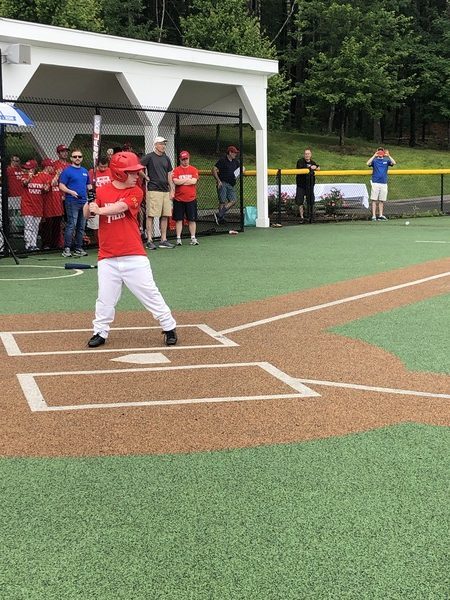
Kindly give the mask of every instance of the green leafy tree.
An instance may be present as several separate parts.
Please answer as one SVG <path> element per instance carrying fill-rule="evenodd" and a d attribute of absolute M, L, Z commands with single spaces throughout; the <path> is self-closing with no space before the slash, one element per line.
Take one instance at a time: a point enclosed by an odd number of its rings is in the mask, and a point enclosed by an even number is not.
<path fill-rule="evenodd" d="M 313 5 L 305 0 L 300 0 L 296 17 L 297 59 L 304 62 L 304 81 L 298 83 L 297 89 L 312 109 L 327 105 L 332 115 L 336 111 L 340 118 L 340 144 L 344 143 L 345 126 L 350 112 L 355 110 L 364 111 L 376 122 L 376 137 L 380 137 L 380 119 L 386 111 L 402 104 L 417 89 L 413 77 L 404 73 L 403 63 L 410 54 L 413 37 L 410 28 L 410 19 L 384 8 L 380 3 L 375 6 L 346 2 L 337 4 L 334 0 L 324 0 Z"/>
<path fill-rule="evenodd" d="M 19 19 L 17 20 L 32 21 L 36 22 L 38 21 L 35 3 L 27 0 L 0 0 L 0 16 L 4 18 Z"/>
<path fill-rule="evenodd" d="M 103 19 L 106 30 L 109 34 L 137 39 L 150 40 L 148 41 L 157 39 L 157 32 L 151 16 L 149 8 L 143 0 L 129 0 L 125 3 L 121 0 L 109 0 L 104 3 L 103 12 Z"/>
<path fill-rule="evenodd" d="M 98 32 L 104 32 L 105 28 L 101 17 L 102 5 L 98 0 L 66 0 L 63 2 L 55 0 L 36 0 L 32 1 L 16 0 L 0 0 L 0 12 L 1 16 L 5 17 L 82 30 Z"/>
<path fill-rule="evenodd" d="M 276 51 L 262 31 L 257 17 L 249 13 L 247 0 L 192 0 L 190 15 L 180 18 L 180 24 L 184 42 L 186 46 L 236 54 L 275 59 L 277 55 Z M 289 110 L 289 105 L 292 94 L 288 78 L 283 72 L 269 79 L 268 90 L 268 115 L 269 123 L 272 128 L 281 126 Z"/>

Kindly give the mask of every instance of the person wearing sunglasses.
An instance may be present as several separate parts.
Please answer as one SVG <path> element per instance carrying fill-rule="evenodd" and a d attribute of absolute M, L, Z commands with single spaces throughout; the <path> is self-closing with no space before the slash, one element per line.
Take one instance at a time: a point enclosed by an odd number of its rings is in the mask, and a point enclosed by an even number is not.
<path fill-rule="evenodd" d="M 64 194 L 64 202 L 67 220 L 64 237 L 64 249 L 62 256 L 66 258 L 72 256 L 71 250 L 73 237 L 75 232 L 74 243 L 73 241 L 74 248 L 73 257 L 80 257 L 88 255 L 82 248 L 82 243 L 86 220 L 83 214 L 83 207 L 87 201 L 87 192 L 92 189 L 87 169 L 81 165 L 83 158 L 82 151 L 78 148 L 74 148 L 71 153 L 71 165 L 65 168 L 62 172 L 59 178 L 59 188 Z"/>

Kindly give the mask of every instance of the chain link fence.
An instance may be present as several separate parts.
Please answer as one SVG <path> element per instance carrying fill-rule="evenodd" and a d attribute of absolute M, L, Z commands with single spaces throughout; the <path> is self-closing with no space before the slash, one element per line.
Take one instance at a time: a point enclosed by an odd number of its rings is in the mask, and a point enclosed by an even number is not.
<path fill-rule="evenodd" d="M 45 167 L 46 162 L 61 160 L 61 156 L 70 162 L 70 151 L 79 147 L 83 155 L 82 167 L 93 169 L 93 127 L 94 115 L 101 115 L 100 160 L 107 161 L 111 151 L 126 149 L 133 151 L 140 157 L 153 150 L 153 140 L 156 135 L 165 137 L 168 141 L 166 152 L 175 168 L 179 163 L 178 157 L 181 150 L 188 150 L 191 156 L 189 163 L 198 168 L 201 174 L 197 186 L 198 219 L 197 224 L 197 236 L 224 233 L 232 229 L 243 231 L 243 182 L 239 179 L 235 187 L 238 200 L 221 224 L 217 223 L 214 216 L 218 208 L 217 186 L 210 172 L 215 163 L 224 156 L 229 145 L 238 146 L 241 150 L 240 160 L 244 160 L 242 138 L 242 114 L 203 112 L 184 110 L 170 110 L 114 105 L 41 100 L 29 98 L 15 101 L 15 106 L 23 110 L 35 123 L 31 128 L 2 126 L 1 146 L 2 164 L 2 197 L 0 216 L 0 256 L 8 254 L 8 241 L 13 250 L 18 252 L 62 249 L 65 222 L 63 197 L 58 187 L 58 181 L 44 174 L 53 172 L 51 167 Z M 83 249 L 97 246 L 96 230 L 91 229 L 88 223 L 83 236 Z M 145 201 L 140 216 L 140 225 L 145 240 Z M 168 237 L 175 237 L 175 222 L 170 218 L 168 226 Z M 65 155 L 56 153 L 59 145 L 67 145 L 69 152 Z M 155 219 L 154 238 L 159 236 L 158 220 Z M 56 162 L 55 167 L 60 168 L 65 165 Z"/>

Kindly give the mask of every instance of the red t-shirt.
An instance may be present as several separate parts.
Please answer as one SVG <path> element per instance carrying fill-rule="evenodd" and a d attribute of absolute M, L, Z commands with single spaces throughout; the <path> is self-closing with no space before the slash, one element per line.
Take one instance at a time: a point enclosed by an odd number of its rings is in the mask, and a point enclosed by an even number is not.
<path fill-rule="evenodd" d="M 111 182 L 112 176 L 110 168 L 109 167 L 102 171 L 97 169 L 95 177 L 93 168 L 89 170 L 89 177 L 90 181 L 94 186 L 97 189 Z"/>
<path fill-rule="evenodd" d="M 58 159 L 54 161 L 53 165 L 56 172 L 58 176 L 66 167 L 70 166 L 70 162 L 59 159 Z"/>
<path fill-rule="evenodd" d="M 9 166 L 7 167 L 8 189 L 8 197 L 17 197 L 22 195 L 23 189 L 22 181 L 23 173 L 22 169 L 19 167 Z"/>
<path fill-rule="evenodd" d="M 43 199 L 43 216 L 47 218 L 54 217 L 62 216 L 64 213 L 63 206 L 63 202 L 60 190 L 58 184 L 52 185 L 52 182 L 54 178 L 54 174 L 45 173 L 48 183 L 51 187 L 49 191 L 45 192 L 44 190 Z"/>
<path fill-rule="evenodd" d="M 43 200 L 44 186 L 48 185 L 48 175 L 42 172 L 32 176 L 27 187 L 22 187 L 21 198 L 21 212 L 23 216 L 30 216 L 43 217 Z"/>
<path fill-rule="evenodd" d="M 137 217 L 143 197 L 143 190 L 138 186 L 119 190 L 110 183 L 98 188 L 96 196 L 96 202 L 99 207 L 104 207 L 120 201 L 127 204 L 130 210 L 114 215 L 100 215 L 99 224 L 99 248 L 98 259 L 135 255 L 146 255 L 141 238 Z"/>
<path fill-rule="evenodd" d="M 175 185 L 175 199 L 182 202 L 188 202 L 192 201 L 196 199 L 196 185 Z M 173 179 L 187 179 L 194 178 L 198 180 L 199 176 L 198 170 L 190 165 L 186 167 L 182 166 L 176 167 L 173 171 Z"/>

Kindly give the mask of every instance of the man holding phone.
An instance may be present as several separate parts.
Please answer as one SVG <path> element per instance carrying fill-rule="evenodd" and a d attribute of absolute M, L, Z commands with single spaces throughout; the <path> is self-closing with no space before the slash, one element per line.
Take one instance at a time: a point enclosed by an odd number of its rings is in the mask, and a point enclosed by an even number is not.
<path fill-rule="evenodd" d="M 388 170 L 390 166 L 394 166 L 396 162 L 390 155 L 388 150 L 382 147 L 378 147 L 374 155 L 367 161 L 367 166 L 372 167 L 371 190 L 371 194 L 370 198 L 372 202 L 372 221 L 385 221 L 388 219 L 384 215 L 384 203 L 387 199 L 388 185 L 387 187 L 388 175 Z M 378 218 L 377 215 L 377 204 L 378 206 Z"/>

